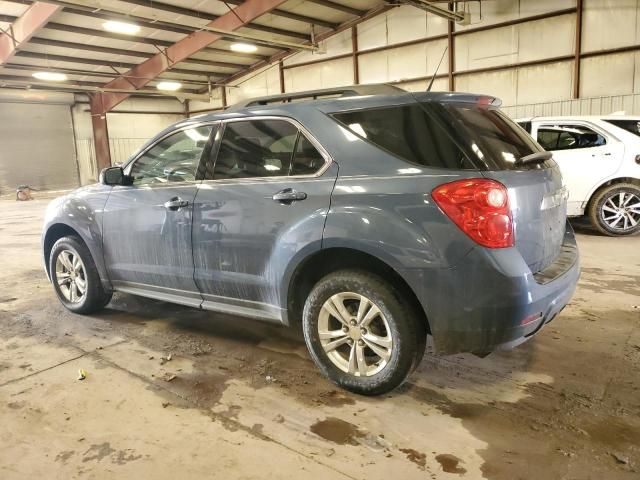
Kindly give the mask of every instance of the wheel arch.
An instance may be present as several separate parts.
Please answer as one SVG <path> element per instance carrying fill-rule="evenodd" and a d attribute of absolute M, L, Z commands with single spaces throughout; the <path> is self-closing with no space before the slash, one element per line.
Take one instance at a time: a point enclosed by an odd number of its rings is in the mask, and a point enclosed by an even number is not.
<path fill-rule="evenodd" d="M 75 236 L 81 239 L 82 242 L 86 244 L 79 232 L 72 227 L 64 223 L 56 223 L 49 226 L 47 229 L 43 239 L 43 258 L 47 275 L 50 277 L 50 271 L 49 258 L 54 244 L 61 238 L 68 236 Z"/>
<path fill-rule="evenodd" d="M 593 189 L 588 198 L 584 211 L 587 216 L 591 209 L 594 200 L 597 196 L 603 189 L 607 188 L 616 184 L 628 183 L 636 185 L 640 188 L 640 179 L 633 177 L 615 177 L 617 178 L 610 179 L 603 182 Z"/>
<path fill-rule="evenodd" d="M 287 285 L 286 304 L 288 323 L 293 324 L 300 324 L 305 300 L 313 287 L 320 279 L 334 271 L 348 269 L 357 269 L 376 274 L 384 279 L 389 280 L 395 289 L 407 300 L 426 328 L 427 333 L 431 333 L 428 319 L 423 307 L 414 291 L 409 284 L 396 269 L 378 257 L 360 250 L 346 247 L 332 247 L 319 250 L 308 256 L 297 265 L 290 276 Z"/>

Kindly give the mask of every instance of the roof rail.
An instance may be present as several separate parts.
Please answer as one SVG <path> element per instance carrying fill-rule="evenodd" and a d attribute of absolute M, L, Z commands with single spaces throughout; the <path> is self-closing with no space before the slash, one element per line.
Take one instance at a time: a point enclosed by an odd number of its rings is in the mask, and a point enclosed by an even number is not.
<path fill-rule="evenodd" d="M 306 91 L 253 98 L 235 104 L 230 108 L 234 110 L 251 106 L 266 105 L 273 103 L 288 103 L 297 100 L 305 99 L 310 100 L 320 99 L 324 97 L 344 97 L 370 95 L 395 95 L 407 92 L 406 91 L 393 85 L 387 84 L 370 84 L 366 85 L 356 85 L 341 87 Z"/>

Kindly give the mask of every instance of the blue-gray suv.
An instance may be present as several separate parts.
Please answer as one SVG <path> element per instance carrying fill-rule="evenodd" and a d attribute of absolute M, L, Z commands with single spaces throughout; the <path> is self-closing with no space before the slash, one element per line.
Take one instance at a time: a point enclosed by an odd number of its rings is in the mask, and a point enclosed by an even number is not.
<path fill-rule="evenodd" d="M 428 335 L 432 337 L 435 353 L 470 352 L 483 356 L 499 348 L 512 347 L 530 338 L 563 309 L 573 294 L 579 275 L 578 253 L 573 232 L 566 220 L 566 193 L 556 162 L 527 133 L 500 112 L 498 100 L 488 96 L 453 93 L 410 93 L 388 85 L 371 85 L 258 98 L 223 112 L 186 119 L 166 129 L 140 149 L 123 166 L 104 169 L 97 184 L 81 188 L 49 204 L 43 232 L 43 251 L 47 273 L 62 304 L 75 313 L 91 313 L 105 306 L 115 291 L 287 325 L 301 324 L 311 357 L 328 378 L 350 391 L 371 395 L 386 392 L 401 384 L 423 356 Z"/>

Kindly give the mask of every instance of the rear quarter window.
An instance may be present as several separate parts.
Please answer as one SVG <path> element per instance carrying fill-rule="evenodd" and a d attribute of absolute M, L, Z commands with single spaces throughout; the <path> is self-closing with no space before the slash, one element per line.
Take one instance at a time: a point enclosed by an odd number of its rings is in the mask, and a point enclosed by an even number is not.
<path fill-rule="evenodd" d="M 384 150 L 411 163 L 429 167 L 452 169 L 472 169 L 476 168 L 440 123 L 429 115 L 420 104 L 405 105 L 334 113 L 333 117 L 357 135 Z"/>

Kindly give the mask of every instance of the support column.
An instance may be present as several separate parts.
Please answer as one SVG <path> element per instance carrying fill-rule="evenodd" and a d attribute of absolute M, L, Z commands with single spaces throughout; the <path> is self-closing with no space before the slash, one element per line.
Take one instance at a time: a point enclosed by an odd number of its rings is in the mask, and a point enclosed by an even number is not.
<path fill-rule="evenodd" d="M 448 24 L 448 30 L 447 34 L 448 46 L 448 61 L 449 65 L 448 72 L 448 87 L 449 91 L 455 91 L 454 71 L 455 57 L 455 42 L 453 34 L 455 26 L 453 21 L 449 19 Z M 449 2 L 448 7 L 450 11 L 454 11 L 455 6 L 455 2 Z"/>
<path fill-rule="evenodd" d="M 279 84 L 280 92 L 281 94 L 285 93 L 285 82 L 284 73 L 283 62 L 281 59 L 278 64 L 279 74 Z"/>
<path fill-rule="evenodd" d="M 90 107 L 93 131 L 93 135 L 96 157 L 96 162 L 98 171 L 111 166 L 111 161 L 106 113 L 103 108 L 103 102 L 102 93 L 97 93 L 90 96 Z"/>
<path fill-rule="evenodd" d="M 358 52 L 357 30 L 357 26 L 353 26 L 351 30 L 352 42 L 352 52 L 353 74 L 353 80 L 355 85 L 359 85 L 359 77 L 360 77 L 359 73 Z"/>
<path fill-rule="evenodd" d="M 573 98 L 575 99 L 579 98 L 580 94 L 581 55 L 582 26 L 583 10 L 583 0 L 577 0 L 576 9 L 576 21 L 575 44 L 574 72 L 573 85 Z"/>

